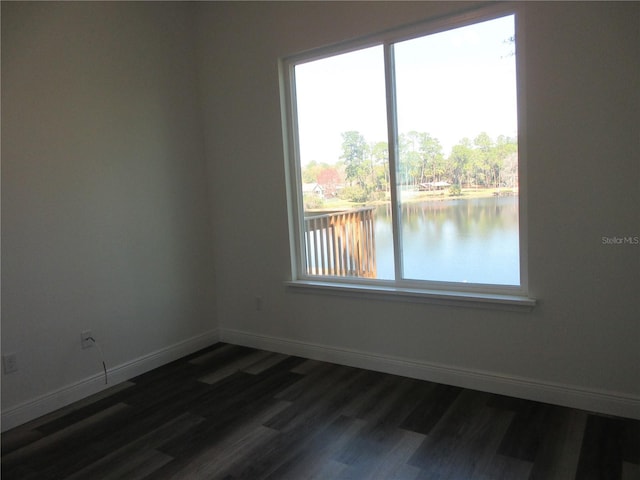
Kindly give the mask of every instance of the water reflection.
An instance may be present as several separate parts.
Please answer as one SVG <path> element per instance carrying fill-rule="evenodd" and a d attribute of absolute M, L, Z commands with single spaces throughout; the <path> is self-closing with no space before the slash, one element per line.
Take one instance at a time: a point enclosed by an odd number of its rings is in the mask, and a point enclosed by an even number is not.
<path fill-rule="evenodd" d="M 518 196 L 471 199 L 451 199 L 418 203 L 406 203 L 402 205 L 402 243 L 405 278 L 411 279 L 513 285 L 519 284 Z M 378 208 L 376 215 L 376 230 L 378 278 L 393 279 L 393 267 L 390 207 L 386 205 Z"/>

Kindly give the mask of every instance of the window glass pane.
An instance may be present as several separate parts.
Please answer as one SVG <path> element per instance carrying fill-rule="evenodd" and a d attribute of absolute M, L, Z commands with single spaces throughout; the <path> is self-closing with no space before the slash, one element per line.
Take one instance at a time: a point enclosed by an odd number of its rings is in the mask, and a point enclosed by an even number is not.
<path fill-rule="evenodd" d="M 516 71 L 513 15 L 394 44 L 398 128 L 399 134 L 398 191 L 401 204 L 401 236 L 404 279 L 513 285 L 520 285 L 519 259 Z"/>
<path fill-rule="evenodd" d="M 384 74 L 383 48 L 378 46 L 301 64 L 295 66 L 295 82 L 300 170 L 304 209 L 303 267 L 307 274 L 392 279 L 394 275 L 391 225 L 388 219 L 389 203 L 389 177 Z"/>

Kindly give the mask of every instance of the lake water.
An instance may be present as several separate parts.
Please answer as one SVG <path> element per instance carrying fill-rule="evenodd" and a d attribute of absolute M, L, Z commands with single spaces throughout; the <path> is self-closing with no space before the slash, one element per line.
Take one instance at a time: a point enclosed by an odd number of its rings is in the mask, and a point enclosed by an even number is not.
<path fill-rule="evenodd" d="M 414 203 L 405 203 L 402 208 L 403 227 L 402 232 L 402 256 L 404 268 L 404 277 L 408 279 L 510 285 L 520 285 L 519 254 L 518 196 L 502 196 L 498 197 L 467 199 L 451 199 Z M 394 279 L 393 250 L 390 210 L 387 204 L 376 209 L 375 230 L 377 276 L 381 279 Z"/>

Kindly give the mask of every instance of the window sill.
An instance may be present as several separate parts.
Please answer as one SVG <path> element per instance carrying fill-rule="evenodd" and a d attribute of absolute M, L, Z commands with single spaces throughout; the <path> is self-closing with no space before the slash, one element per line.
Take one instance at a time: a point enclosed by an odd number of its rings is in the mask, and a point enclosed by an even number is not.
<path fill-rule="evenodd" d="M 345 296 L 388 301 L 399 301 L 476 308 L 493 309 L 526 312 L 530 311 L 536 306 L 536 300 L 525 296 L 454 291 L 417 289 L 371 285 L 340 283 L 334 283 L 304 280 L 286 281 L 285 284 L 291 291 L 303 293 L 312 293 Z"/>

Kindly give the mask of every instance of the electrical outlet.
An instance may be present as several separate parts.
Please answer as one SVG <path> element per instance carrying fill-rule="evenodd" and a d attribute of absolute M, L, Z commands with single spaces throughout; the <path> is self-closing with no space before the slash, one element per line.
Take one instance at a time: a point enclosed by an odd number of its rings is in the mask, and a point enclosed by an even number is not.
<path fill-rule="evenodd" d="M 89 348 L 92 347 L 94 342 L 91 340 L 92 336 L 92 334 L 90 330 L 86 330 L 86 331 L 81 332 L 81 345 L 83 349 Z"/>
<path fill-rule="evenodd" d="M 263 306 L 263 300 L 262 296 L 256 296 L 255 299 L 255 307 L 256 311 L 261 311 Z"/>
<path fill-rule="evenodd" d="M 7 374 L 15 372 L 18 370 L 17 361 L 17 357 L 15 353 L 11 353 L 3 355 L 3 359 L 4 373 Z"/>

